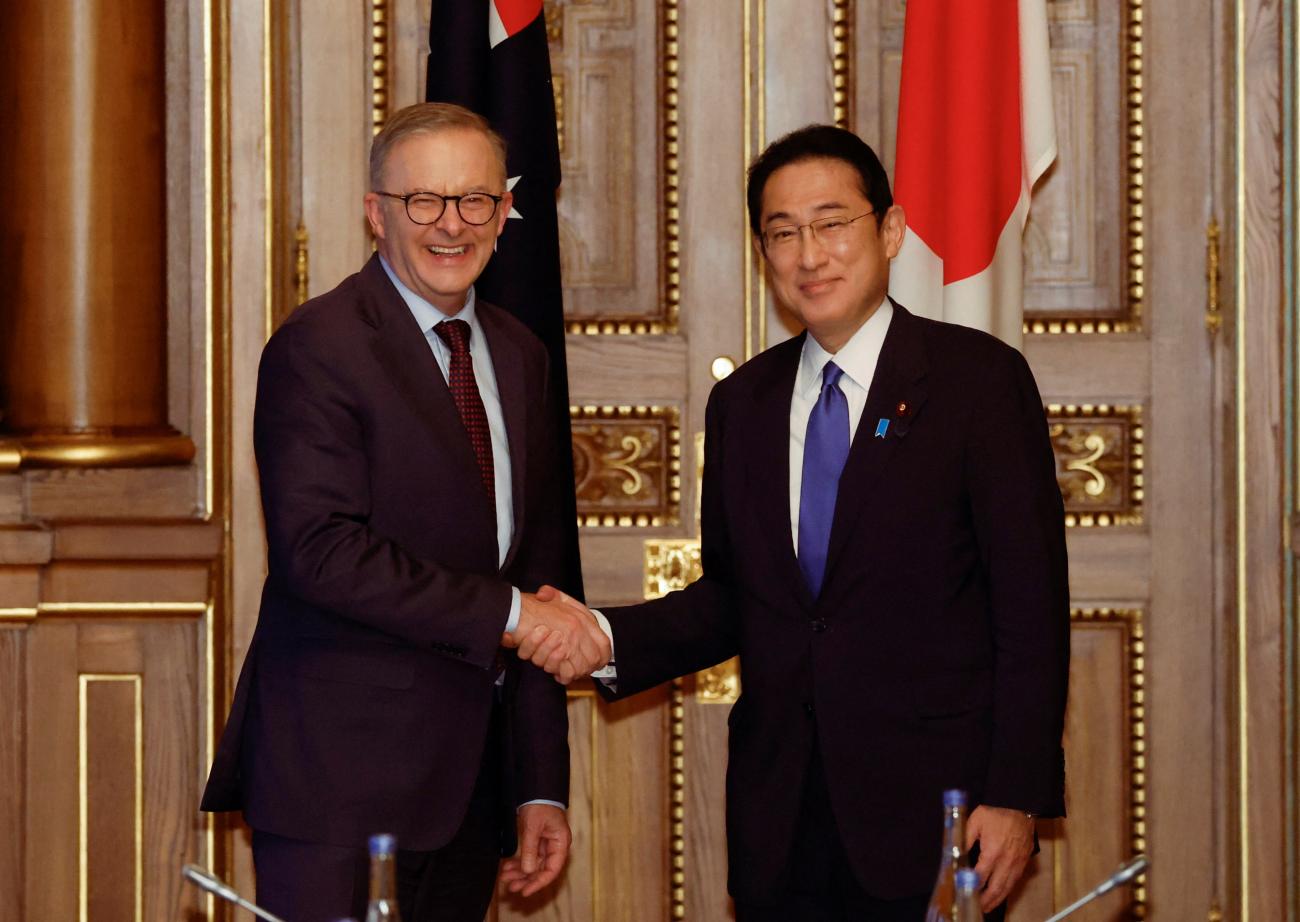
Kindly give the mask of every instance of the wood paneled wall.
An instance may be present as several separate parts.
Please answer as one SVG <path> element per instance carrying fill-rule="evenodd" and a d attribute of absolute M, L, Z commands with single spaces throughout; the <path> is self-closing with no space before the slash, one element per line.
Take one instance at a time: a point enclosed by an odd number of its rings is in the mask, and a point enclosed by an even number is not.
<path fill-rule="evenodd" d="M 1069 501 L 1074 653 L 1068 735 L 1070 820 L 1044 825 L 1043 850 L 1013 907 L 1012 918 L 1039 918 L 1091 884 L 1127 854 L 1146 849 L 1154 864 L 1142 887 L 1096 908 L 1093 918 L 1115 918 L 1129 904 L 1150 918 L 1296 917 L 1296 759 L 1285 744 L 1296 719 L 1288 451 L 1290 345 L 1278 345 L 1293 310 L 1294 187 L 1282 157 L 1293 143 L 1295 13 L 1265 0 L 1188 4 L 1178 0 L 1050 0 L 1060 159 L 1037 192 L 1029 231 L 1026 351 L 1049 405 L 1061 483 Z M 212 908 L 178 882 L 182 860 L 211 863 L 251 894 L 246 836 L 237 827 L 208 827 L 195 809 L 210 746 L 251 632 L 264 564 L 256 480 L 248 448 L 257 351 L 299 281 L 316 295 L 357 267 L 370 249 L 358 206 L 375 114 L 421 97 L 427 0 L 329 0 L 314 5 L 216 0 L 167 8 L 167 423 L 192 438 L 198 454 L 189 466 L 149 469 L 29 470 L 0 475 L 0 919 L 136 918 L 200 917 Z M 646 543 L 685 542 L 687 567 L 696 499 L 695 441 L 714 376 L 792 332 L 748 248 L 742 195 L 744 163 L 775 135 L 809 121 L 839 120 L 862 133 L 891 164 L 903 0 L 547 1 L 564 148 L 561 206 L 573 404 L 585 427 L 584 570 L 594 603 L 641 599 L 660 563 Z M 570 697 L 575 860 L 551 900 L 501 904 L 495 918 L 726 919 L 721 811 L 727 690 L 714 675 L 610 707 L 581 692 Z M 1220 226 L 1220 287 L 1207 288 L 1207 227 Z M 310 276 L 291 280 L 297 225 L 307 230 Z M 1216 292 L 1224 327 L 1207 331 L 1206 304 Z"/>

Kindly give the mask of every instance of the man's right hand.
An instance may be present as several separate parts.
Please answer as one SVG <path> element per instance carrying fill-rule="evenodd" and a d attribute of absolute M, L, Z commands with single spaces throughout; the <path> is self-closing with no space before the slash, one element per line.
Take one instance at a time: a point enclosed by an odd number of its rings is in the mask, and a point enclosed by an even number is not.
<path fill-rule="evenodd" d="M 545 670 L 565 685 L 606 665 L 611 657 L 610 642 L 587 607 L 551 586 L 543 586 L 536 594 L 521 593 L 520 619 L 515 631 L 503 635 L 502 644 L 517 649 L 519 657 Z"/>

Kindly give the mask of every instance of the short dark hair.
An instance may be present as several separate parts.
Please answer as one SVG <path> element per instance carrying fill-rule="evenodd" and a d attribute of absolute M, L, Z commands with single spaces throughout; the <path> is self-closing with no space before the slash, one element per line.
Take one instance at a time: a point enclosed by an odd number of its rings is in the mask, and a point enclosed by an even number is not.
<path fill-rule="evenodd" d="M 880 161 L 872 149 L 861 138 L 849 131 L 832 125 L 813 124 L 786 134 L 769 145 L 754 161 L 748 170 L 747 201 L 751 230 L 756 237 L 761 237 L 761 214 L 763 193 L 767 182 L 777 169 L 794 163 L 821 158 L 839 160 L 853 167 L 859 175 L 863 192 L 874 210 L 878 226 L 893 202 L 888 178 Z"/>

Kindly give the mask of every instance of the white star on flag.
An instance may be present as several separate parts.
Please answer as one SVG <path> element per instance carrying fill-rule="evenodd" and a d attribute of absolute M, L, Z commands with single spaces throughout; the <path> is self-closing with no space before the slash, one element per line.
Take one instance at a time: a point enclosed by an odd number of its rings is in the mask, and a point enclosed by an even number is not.
<path fill-rule="evenodd" d="M 521 178 L 521 175 L 508 179 L 507 184 L 507 191 L 512 192 L 514 188 Z M 521 219 L 524 217 L 513 207 L 513 203 L 508 215 L 508 219 L 513 218 Z"/>

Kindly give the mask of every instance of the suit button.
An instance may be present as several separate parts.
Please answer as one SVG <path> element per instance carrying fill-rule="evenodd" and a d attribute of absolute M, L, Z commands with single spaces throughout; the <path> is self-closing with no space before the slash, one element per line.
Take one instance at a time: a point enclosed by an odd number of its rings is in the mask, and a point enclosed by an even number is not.
<path fill-rule="evenodd" d="M 824 633 L 827 629 L 827 624 L 825 620 L 820 618 L 812 621 L 811 626 L 814 633 Z"/>
<path fill-rule="evenodd" d="M 813 716 L 815 712 L 815 708 L 813 702 L 803 702 L 803 708 L 805 712 L 809 717 Z"/>

